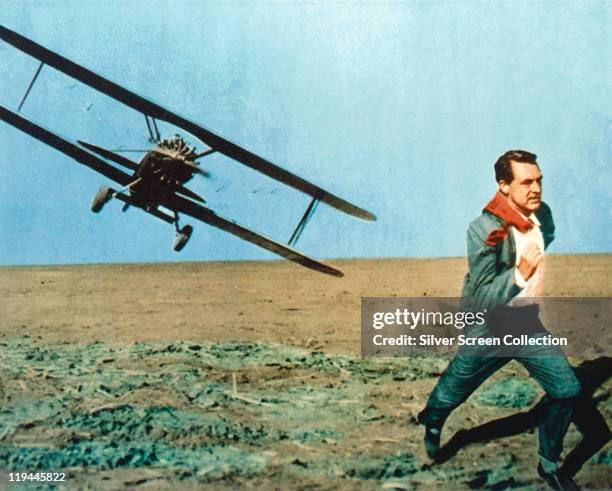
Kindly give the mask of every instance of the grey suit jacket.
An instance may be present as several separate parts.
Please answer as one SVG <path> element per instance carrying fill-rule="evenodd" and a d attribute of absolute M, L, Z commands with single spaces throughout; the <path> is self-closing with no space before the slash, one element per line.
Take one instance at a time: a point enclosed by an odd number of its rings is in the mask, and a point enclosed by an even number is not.
<path fill-rule="evenodd" d="M 515 283 L 516 248 L 512 233 L 509 233 L 507 239 L 493 247 L 485 243 L 490 232 L 503 226 L 503 220 L 484 210 L 482 214 L 469 225 L 467 236 L 468 272 L 465 277 L 462 292 L 462 305 L 471 310 L 490 310 L 497 305 L 506 304 L 522 290 Z M 541 224 L 545 248 L 553 241 L 555 228 L 550 208 L 544 202 L 535 214 Z"/>

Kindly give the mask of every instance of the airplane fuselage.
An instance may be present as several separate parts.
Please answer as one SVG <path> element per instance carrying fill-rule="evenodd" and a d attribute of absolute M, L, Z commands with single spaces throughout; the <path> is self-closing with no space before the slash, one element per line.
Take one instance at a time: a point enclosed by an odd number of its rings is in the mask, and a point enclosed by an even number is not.
<path fill-rule="evenodd" d="M 148 207 L 155 206 L 176 192 L 181 192 L 183 185 L 190 181 L 197 169 L 197 165 L 191 157 L 195 154 L 178 135 L 173 139 L 163 141 L 148 152 L 144 156 L 140 161 L 134 175 L 134 183 L 130 187 L 130 194 L 134 200 Z"/>
<path fill-rule="evenodd" d="M 150 151 L 144 156 L 134 174 L 134 181 L 141 179 L 130 188 L 130 194 L 136 199 L 141 198 L 145 198 L 149 201 L 159 202 L 163 200 L 163 197 L 174 193 L 178 187 L 189 181 L 193 176 L 192 172 L 178 161 L 169 157 L 160 154 L 154 151 Z"/>

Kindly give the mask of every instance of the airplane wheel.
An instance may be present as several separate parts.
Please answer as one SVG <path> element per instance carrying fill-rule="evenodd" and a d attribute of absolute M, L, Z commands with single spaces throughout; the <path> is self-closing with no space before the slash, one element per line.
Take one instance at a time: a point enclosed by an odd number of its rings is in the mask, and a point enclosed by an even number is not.
<path fill-rule="evenodd" d="M 177 252 L 181 251 L 185 246 L 189 240 L 191 236 L 193 231 L 193 226 L 187 225 L 181 229 L 176 235 L 173 245 L 173 251 Z"/>
<path fill-rule="evenodd" d="M 111 199 L 113 191 L 109 187 L 101 186 L 91 202 L 91 211 L 95 213 L 99 213 L 107 202 Z"/>

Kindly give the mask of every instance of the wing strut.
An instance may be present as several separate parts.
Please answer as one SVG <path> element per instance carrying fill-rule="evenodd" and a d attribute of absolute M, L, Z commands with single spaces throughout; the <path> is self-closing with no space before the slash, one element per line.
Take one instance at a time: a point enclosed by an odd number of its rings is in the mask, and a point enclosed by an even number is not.
<path fill-rule="evenodd" d="M 299 239 L 307 224 L 314 214 L 319 202 L 319 199 L 313 198 L 301 219 L 289 240 L 288 245 L 295 245 Z"/>
<path fill-rule="evenodd" d="M 151 143 L 160 143 L 160 133 L 157 126 L 155 118 L 151 117 L 146 114 L 144 114 L 150 138 Z M 153 132 L 154 129 L 155 135 Z M 151 121 L 150 123 L 149 118 Z"/>
<path fill-rule="evenodd" d="M 32 88 L 42 69 L 44 65 L 44 62 L 41 62 L 26 91 L 18 107 L 17 112 L 20 112 Z"/>
<path fill-rule="evenodd" d="M 153 117 L 151 117 L 156 136 L 156 141 L 157 143 L 161 142 L 161 135 L 159 129 L 158 130 L 156 119 Z"/>

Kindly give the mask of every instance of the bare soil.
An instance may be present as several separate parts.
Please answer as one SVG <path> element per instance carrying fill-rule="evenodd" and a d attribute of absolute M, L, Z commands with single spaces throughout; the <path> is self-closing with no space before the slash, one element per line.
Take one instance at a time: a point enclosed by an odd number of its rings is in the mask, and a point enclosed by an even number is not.
<path fill-rule="evenodd" d="M 330 261 L 347 275 L 340 279 L 317 274 L 283 261 L 19 267 L 0 268 L 0 402 L 0 472 L 65 469 L 69 477 L 67 489 L 197 489 L 201 488 L 320 489 L 542 489 L 536 473 L 536 435 L 533 431 L 464 447 L 445 463 L 433 465 L 422 449 L 422 429 L 414 419 L 447 362 L 442 358 L 374 359 L 360 357 L 360 297 L 365 296 L 458 296 L 466 266 L 463 258 Z M 518 363 L 510 362 L 452 415 L 444 429 L 443 442 L 456 432 L 529 409 L 543 394 Z M 547 259 L 546 296 L 611 296 L 612 255 L 552 256 Z M 576 477 L 583 489 L 609 489 L 612 485 L 609 469 L 612 453 L 608 445 Z M 580 440 L 580 434 L 572 427 L 565 441 L 568 449 Z M 605 397 L 598 407 L 609 421 L 612 405 Z M 609 382 L 597 394 L 609 391 Z"/>

